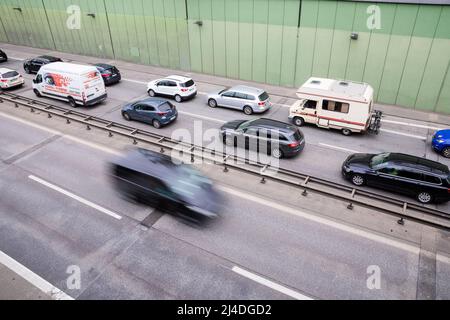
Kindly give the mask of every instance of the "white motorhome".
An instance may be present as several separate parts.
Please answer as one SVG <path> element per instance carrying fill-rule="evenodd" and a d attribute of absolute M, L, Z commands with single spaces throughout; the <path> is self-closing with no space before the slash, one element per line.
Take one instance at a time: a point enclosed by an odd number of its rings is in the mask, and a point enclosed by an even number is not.
<path fill-rule="evenodd" d="M 373 89 L 369 84 L 350 81 L 311 77 L 297 90 L 296 94 L 300 100 L 296 101 L 290 108 L 289 117 L 297 126 L 301 126 L 305 123 L 313 123 L 320 127 L 336 129 L 341 130 L 344 135 L 349 135 L 353 132 L 364 132 L 368 131 L 378 133 L 382 112 L 374 110 L 373 103 Z"/>
<path fill-rule="evenodd" d="M 98 103 L 106 99 L 107 95 L 104 83 L 101 76 L 96 67 L 62 62 L 55 62 L 49 64 L 43 65 L 38 72 L 33 82 L 33 91 L 38 97 L 45 96 L 69 102 L 72 107 L 76 107 L 80 105 L 86 106 Z"/>

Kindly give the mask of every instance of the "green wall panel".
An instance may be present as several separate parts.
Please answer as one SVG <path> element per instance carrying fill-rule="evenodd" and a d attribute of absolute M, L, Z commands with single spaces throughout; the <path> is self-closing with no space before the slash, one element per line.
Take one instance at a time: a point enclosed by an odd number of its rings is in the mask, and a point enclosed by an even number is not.
<path fill-rule="evenodd" d="M 310 76 L 337 78 L 368 82 L 374 87 L 376 100 L 381 103 L 396 104 L 419 109 L 450 113 L 448 68 L 450 57 L 450 6 L 325 0 L 0 0 L 0 41 L 27 46 L 38 47 L 105 58 L 113 58 L 140 63 L 286 86 L 299 86 Z M 69 15 L 66 8 L 75 4 L 81 8 L 81 30 L 71 30 L 66 25 Z M 369 30 L 367 7 L 374 4 L 379 6 L 381 15 L 381 28 Z M 358 32 L 358 40 L 350 40 L 350 32 Z M 88 13 L 94 13 L 96 18 L 88 17 Z M 12 8 L 22 7 L 22 12 Z"/>

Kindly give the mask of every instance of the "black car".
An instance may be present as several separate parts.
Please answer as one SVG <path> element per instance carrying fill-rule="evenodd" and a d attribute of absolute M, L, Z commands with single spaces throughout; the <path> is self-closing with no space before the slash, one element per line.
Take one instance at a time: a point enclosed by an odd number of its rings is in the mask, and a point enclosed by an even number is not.
<path fill-rule="evenodd" d="M 107 64 L 101 63 L 97 63 L 99 64 L 94 64 L 94 65 L 101 74 L 102 77 L 104 81 L 105 85 L 110 85 L 116 83 L 118 83 L 121 79 L 121 75 L 119 71 L 115 66 Z"/>
<path fill-rule="evenodd" d="M 43 65 L 55 62 L 61 62 L 63 61 L 59 58 L 45 55 L 44 56 L 40 56 L 32 59 L 26 60 L 23 65 L 24 67 L 25 72 L 29 74 L 32 73 L 37 73 L 41 67 Z"/>
<path fill-rule="evenodd" d="M 441 163 L 410 155 L 398 153 L 390 153 L 370 154 L 358 153 L 350 156 L 346 159 L 342 166 L 342 174 L 355 185 L 359 186 L 367 184 L 367 185 L 415 197 L 420 203 L 441 202 L 449 201 L 450 187 L 449 168 Z"/>
<path fill-rule="evenodd" d="M 220 129 L 223 140 L 227 145 L 239 146 L 259 152 L 266 152 L 276 158 L 289 157 L 296 155 L 305 147 L 305 140 L 301 131 L 296 127 L 290 124 L 266 118 L 252 120 L 236 120 L 225 123 Z"/>
<path fill-rule="evenodd" d="M 161 211 L 175 214 L 197 222 L 217 217 L 222 206 L 222 197 L 214 188 L 211 181 L 192 166 L 184 164 L 176 164 L 169 155 L 140 148 L 136 148 L 111 162 L 111 174 L 116 188 L 127 198 L 137 202 L 145 203 Z"/>
<path fill-rule="evenodd" d="M 5 62 L 9 59 L 8 58 L 5 52 L 1 50 L 0 51 L 0 62 Z"/>

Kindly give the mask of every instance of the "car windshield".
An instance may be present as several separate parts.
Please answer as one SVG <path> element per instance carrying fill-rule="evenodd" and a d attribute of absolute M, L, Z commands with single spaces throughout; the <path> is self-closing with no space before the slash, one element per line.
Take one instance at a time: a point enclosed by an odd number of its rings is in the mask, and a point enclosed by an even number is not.
<path fill-rule="evenodd" d="M 16 76 L 19 74 L 15 71 L 9 71 L 11 72 L 7 72 L 2 75 L 3 78 L 11 78 Z"/>
<path fill-rule="evenodd" d="M 254 120 L 249 120 L 247 121 L 246 121 L 241 124 L 240 124 L 238 128 L 241 129 L 243 129 L 250 125 L 253 121 L 256 121 Z"/>
<path fill-rule="evenodd" d="M 379 165 L 387 161 L 389 161 L 388 160 L 390 153 L 383 153 L 376 155 L 371 158 L 370 165 L 372 167 Z"/>
<path fill-rule="evenodd" d="M 172 106 L 167 102 L 166 102 L 162 104 L 157 108 L 161 111 L 166 112 L 171 110 L 172 108 Z"/>
<path fill-rule="evenodd" d="M 177 175 L 176 179 L 169 181 L 168 183 L 171 190 L 189 199 L 195 199 L 197 192 L 202 189 L 206 188 L 212 185 L 211 180 L 204 176 L 198 171 L 190 166 L 184 165 L 178 166 L 176 171 Z"/>
<path fill-rule="evenodd" d="M 260 101 L 264 101 L 268 99 L 269 99 L 269 97 L 267 93 L 265 92 L 263 92 L 263 93 L 259 95 L 259 97 Z"/>
<path fill-rule="evenodd" d="M 183 87 L 190 87 L 194 85 L 194 81 L 192 80 L 188 80 L 188 81 L 184 83 L 180 83 L 180 86 Z"/>

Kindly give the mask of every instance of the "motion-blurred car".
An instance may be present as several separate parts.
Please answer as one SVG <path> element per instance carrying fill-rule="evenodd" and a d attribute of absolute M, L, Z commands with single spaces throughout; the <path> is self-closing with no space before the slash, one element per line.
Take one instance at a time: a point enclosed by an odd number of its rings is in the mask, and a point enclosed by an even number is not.
<path fill-rule="evenodd" d="M 194 81 L 190 78 L 174 75 L 172 75 L 166 78 L 154 80 L 149 82 L 147 87 L 147 91 L 150 96 L 153 97 L 157 95 L 174 97 L 175 101 L 179 103 L 190 98 L 194 97 L 197 93 L 197 89 Z"/>
<path fill-rule="evenodd" d="M 220 209 L 222 205 L 222 197 L 213 186 L 212 181 L 191 165 L 181 164 L 175 164 L 170 156 L 141 148 L 137 148 L 120 157 L 114 159 L 111 163 L 111 174 L 116 188 L 127 198 L 137 202 L 142 202 L 162 211 L 178 215 L 192 220 L 199 221 L 217 217 L 220 213 Z"/>
<path fill-rule="evenodd" d="M 97 63 L 99 64 L 94 64 L 94 65 L 100 73 L 102 77 L 105 84 L 105 85 L 109 85 L 114 84 L 120 82 L 121 78 L 121 76 L 120 72 L 115 66 L 107 64 L 101 63 Z"/>
<path fill-rule="evenodd" d="M 5 62 L 9 59 L 8 58 L 5 52 L 1 50 L 0 51 L 0 62 Z"/>
<path fill-rule="evenodd" d="M 243 111 L 245 114 L 249 115 L 253 113 L 261 113 L 267 111 L 272 105 L 270 101 L 269 96 L 264 90 L 247 86 L 240 85 L 210 93 L 207 98 L 208 105 L 212 108 L 219 106 Z"/>
<path fill-rule="evenodd" d="M 147 98 L 139 101 L 126 104 L 122 109 L 122 115 L 127 121 L 135 120 L 151 124 L 158 129 L 176 120 L 178 113 L 176 107 L 170 102 L 164 99 L 158 98 Z"/>
<path fill-rule="evenodd" d="M 3 89 L 7 89 L 15 87 L 22 86 L 24 83 L 24 78 L 16 71 L 11 69 L 5 68 L 0 68 L 0 88 Z"/>
<path fill-rule="evenodd" d="M 450 158 L 450 129 L 443 129 L 445 130 L 440 130 L 435 133 L 432 138 L 432 145 L 433 149 L 442 155 L 447 158 Z"/>
<path fill-rule="evenodd" d="M 342 166 L 342 172 L 343 176 L 357 186 L 367 185 L 402 194 L 414 197 L 421 203 L 442 202 L 450 200 L 450 185 L 449 168 L 441 163 L 410 155 L 398 153 L 390 153 L 370 154 L 358 153 L 349 156 L 344 162 Z"/>
<path fill-rule="evenodd" d="M 63 61 L 59 58 L 55 57 L 46 55 L 42 56 L 40 56 L 32 59 L 26 60 L 23 65 L 24 69 L 27 74 L 33 73 L 37 73 L 43 65 L 44 65 L 55 62 L 61 62 Z"/>
<path fill-rule="evenodd" d="M 266 152 L 276 158 L 289 157 L 294 156 L 300 152 L 305 147 L 305 139 L 302 132 L 298 128 L 293 125 L 279 121 L 263 118 L 252 120 L 236 120 L 225 123 L 220 129 L 224 144 L 235 146 L 245 144 L 245 149 L 250 149 L 259 152 Z"/>

